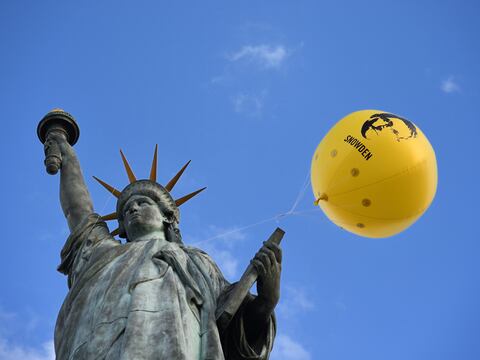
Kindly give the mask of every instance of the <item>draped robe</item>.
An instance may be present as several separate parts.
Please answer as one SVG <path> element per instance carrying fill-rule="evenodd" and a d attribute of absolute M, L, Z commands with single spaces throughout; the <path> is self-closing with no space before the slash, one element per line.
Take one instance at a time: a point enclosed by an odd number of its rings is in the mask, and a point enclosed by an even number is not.
<path fill-rule="evenodd" d="M 97 214 L 91 214 L 69 237 L 61 253 L 62 261 L 58 270 L 68 276 L 69 291 L 58 316 L 55 332 L 55 347 L 57 360 L 89 360 L 94 359 L 117 360 L 167 359 L 181 360 L 268 359 L 275 335 L 275 322 L 273 314 L 267 324 L 257 324 L 263 329 L 257 339 L 247 339 L 244 323 L 246 319 L 243 313 L 247 303 L 253 300 L 254 296 L 247 297 L 227 329 L 218 328 L 214 312 L 222 305 L 233 286 L 226 281 L 221 272 L 209 256 L 198 249 L 171 242 L 164 242 L 154 239 L 122 244 L 111 236 L 106 225 Z"/>

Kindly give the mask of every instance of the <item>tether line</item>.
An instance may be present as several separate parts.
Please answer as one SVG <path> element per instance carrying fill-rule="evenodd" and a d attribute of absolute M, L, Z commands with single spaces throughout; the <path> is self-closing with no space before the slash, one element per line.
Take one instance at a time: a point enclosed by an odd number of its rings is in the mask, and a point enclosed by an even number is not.
<path fill-rule="evenodd" d="M 257 226 L 274 220 L 278 222 L 282 219 L 291 216 L 301 215 L 310 212 L 317 211 L 317 209 L 313 209 L 301 211 L 295 211 L 298 205 L 305 195 L 306 190 L 310 184 L 310 171 L 308 171 L 307 175 L 289 211 L 275 215 L 275 216 L 267 218 L 245 226 L 224 232 L 203 240 L 191 244 L 196 246 L 210 242 L 228 235 L 234 234 L 247 229 L 252 228 Z"/>

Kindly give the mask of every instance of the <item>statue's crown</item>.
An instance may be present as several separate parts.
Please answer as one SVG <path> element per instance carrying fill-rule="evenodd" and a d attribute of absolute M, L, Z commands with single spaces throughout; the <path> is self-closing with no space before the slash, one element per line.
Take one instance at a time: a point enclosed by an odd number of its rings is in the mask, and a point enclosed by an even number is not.
<path fill-rule="evenodd" d="M 164 187 L 157 182 L 157 162 L 158 144 L 155 148 L 149 179 L 137 180 L 123 152 L 120 150 L 121 157 L 130 182 L 121 192 L 105 182 L 94 176 L 93 177 L 104 187 L 117 198 L 117 203 L 116 212 L 103 216 L 101 220 L 118 220 L 120 226 L 111 232 L 112 236 L 119 235 L 125 238 L 125 231 L 123 227 L 123 208 L 128 199 L 134 195 L 144 195 L 150 197 L 156 202 L 161 202 L 169 212 L 175 222 L 179 223 L 179 211 L 178 207 L 205 189 L 205 187 L 180 198 L 175 200 L 170 193 L 185 170 L 190 163 L 189 160 L 172 179 Z"/>

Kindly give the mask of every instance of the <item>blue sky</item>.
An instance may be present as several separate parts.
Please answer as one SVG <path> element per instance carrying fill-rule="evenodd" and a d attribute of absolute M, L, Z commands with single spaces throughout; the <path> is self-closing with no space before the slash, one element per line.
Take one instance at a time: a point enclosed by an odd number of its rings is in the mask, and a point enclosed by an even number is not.
<path fill-rule="evenodd" d="M 147 177 L 154 146 L 159 143 L 159 180 L 165 182 L 189 159 L 193 161 L 174 192 L 177 197 L 207 185 L 206 191 L 182 207 L 181 228 L 185 242 L 205 248 L 216 260 L 231 281 L 238 278 L 258 248 L 277 225 L 285 229 L 282 298 L 277 310 L 278 333 L 273 360 L 343 359 L 480 359 L 480 303 L 478 215 L 478 106 L 480 94 L 479 4 L 475 1 L 244 1 L 240 2 L 82 1 L 4 1 L 0 5 L 0 104 L 2 111 L 2 139 L 0 143 L 3 239 L 0 254 L 0 359 L 53 360 L 51 344 L 56 316 L 67 290 L 66 279 L 55 271 L 68 230 L 58 201 L 58 178 L 45 174 L 42 149 L 35 132 L 38 121 L 51 109 L 60 106 L 75 116 L 82 132 L 76 148 L 98 213 L 113 212 L 115 201 L 91 178 L 93 174 L 120 188 L 127 183 L 118 151 L 122 147 L 138 177 Z M 314 149 L 334 123 L 350 112 L 371 108 L 394 112 L 415 122 L 428 137 L 436 152 L 439 170 L 437 197 L 425 215 L 407 231 L 388 239 L 365 239 L 340 230 L 312 205 L 313 196 L 309 188 L 302 192 Z M 291 209 L 298 196 L 297 215 L 263 222 Z"/>

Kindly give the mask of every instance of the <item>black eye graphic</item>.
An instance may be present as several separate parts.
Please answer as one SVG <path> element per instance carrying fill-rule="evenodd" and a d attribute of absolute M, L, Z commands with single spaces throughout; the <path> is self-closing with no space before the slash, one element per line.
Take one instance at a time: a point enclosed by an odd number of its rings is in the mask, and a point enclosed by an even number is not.
<path fill-rule="evenodd" d="M 367 134 L 372 131 L 378 135 L 384 129 L 390 129 L 395 136 L 397 141 L 404 140 L 411 138 L 416 138 L 417 134 L 417 129 L 413 123 L 406 119 L 390 113 L 379 113 L 371 115 L 369 120 L 366 120 L 362 126 L 361 131 L 362 136 L 367 139 Z M 400 136 L 399 130 L 394 128 L 394 123 L 391 119 L 398 119 L 402 121 L 405 126 L 409 129 L 409 136 Z"/>

